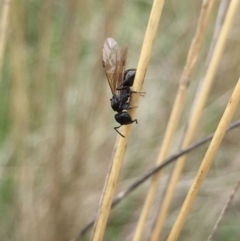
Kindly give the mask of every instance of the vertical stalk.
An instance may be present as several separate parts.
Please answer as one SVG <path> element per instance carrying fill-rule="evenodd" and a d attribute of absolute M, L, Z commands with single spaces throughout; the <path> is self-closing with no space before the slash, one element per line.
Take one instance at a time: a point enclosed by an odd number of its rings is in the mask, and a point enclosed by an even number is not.
<path fill-rule="evenodd" d="M 195 35 L 190 46 L 184 70 L 181 77 L 178 90 L 172 111 L 165 134 L 160 152 L 157 161 L 157 165 L 161 163 L 166 159 L 170 146 L 173 137 L 178 123 L 181 115 L 184 104 L 184 100 L 186 95 L 190 80 L 195 68 L 198 57 L 201 49 L 205 31 L 206 30 L 209 17 L 214 1 L 215 0 L 206 0 L 208 1 L 203 1 L 199 19 Z M 150 210 L 152 206 L 157 190 L 159 184 L 159 180 L 161 176 L 161 172 L 159 172 L 152 178 L 150 187 L 137 225 L 137 229 L 134 237 L 134 241 L 138 241 L 141 240 Z M 165 216 L 160 224 L 160 222 L 156 225 L 151 238 L 153 240 L 158 240 L 161 230 Z"/>
<path fill-rule="evenodd" d="M 120 138 L 117 147 L 114 158 L 112 164 L 110 168 L 110 172 L 106 180 L 106 181 L 97 219 L 94 228 L 93 232 L 92 241 L 101 241 L 103 238 L 112 202 L 116 187 L 117 182 L 122 165 L 124 156 L 128 141 L 131 129 L 131 125 L 127 125 L 129 126 L 124 126 L 122 132 L 125 138 Z M 140 56 L 133 88 L 137 91 L 141 90 L 150 57 L 153 44 L 156 34 L 162 10 L 164 2 L 164 0 L 154 0 L 146 32 Z M 132 106 L 136 106 L 138 101 L 138 96 L 136 95 L 131 101 Z M 131 116 L 134 117 L 135 111 L 133 109 Z"/>
<path fill-rule="evenodd" d="M 181 148 L 184 149 L 188 147 L 191 143 L 200 120 L 201 114 L 203 109 L 210 90 L 211 88 L 218 64 L 220 60 L 224 48 L 228 33 L 230 29 L 237 7 L 239 0 L 232 0 L 229 7 L 225 20 L 223 25 L 215 48 L 213 52 L 213 55 L 210 62 L 203 82 L 202 87 L 196 101 L 195 101 L 193 110 L 192 110 L 191 114 Z M 179 158 L 174 168 L 163 202 L 163 207 L 164 207 L 158 217 L 159 220 L 164 218 L 166 210 L 167 210 L 170 204 L 178 181 L 185 164 L 186 155 Z"/>
<path fill-rule="evenodd" d="M 185 200 L 177 219 L 171 231 L 167 241 L 176 241 L 178 238 L 184 224 L 194 202 L 196 198 L 202 184 L 206 176 L 214 158 L 217 151 L 225 134 L 227 128 L 239 104 L 240 100 L 240 79 L 239 79 L 227 106 L 219 124 L 212 140 L 204 158 L 191 187 Z"/>
<path fill-rule="evenodd" d="M 6 0 L 3 2 L 2 15 L 0 29 L 0 72 L 1 72 L 3 61 L 5 49 L 6 42 L 7 36 L 9 19 L 9 15 L 11 0 Z"/>

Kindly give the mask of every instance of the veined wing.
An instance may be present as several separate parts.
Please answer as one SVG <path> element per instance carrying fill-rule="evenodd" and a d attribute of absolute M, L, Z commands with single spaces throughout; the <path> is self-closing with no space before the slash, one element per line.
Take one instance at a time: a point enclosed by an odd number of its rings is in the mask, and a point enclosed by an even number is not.
<path fill-rule="evenodd" d="M 110 88 L 113 95 L 116 91 L 119 73 L 118 75 L 118 67 L 120 60 L 120 53 L 117 42 L 112 38 L 107 38 L 104 43 L 103 48 L 103 57 L 102 64 L 105 71 L 106 77 L 107 77 Z"/>
<path fill-rule="evenodd" d="M 124 75 L 127 61 L 128 49 L 126 45 L 121 51 L 120 56 L 120 60 L 118 65 L 117 76 L 116 88 L 120 86 L 122 83 L 124 79 Z"/>

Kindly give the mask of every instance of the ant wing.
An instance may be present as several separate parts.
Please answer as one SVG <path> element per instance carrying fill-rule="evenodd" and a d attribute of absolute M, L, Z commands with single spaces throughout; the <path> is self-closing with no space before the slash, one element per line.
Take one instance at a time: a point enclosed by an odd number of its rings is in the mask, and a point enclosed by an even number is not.
<path fill-rule="evenodd" d="M 118 80 L 118 67 L 120 59 L 120 53 L 117 42 L 112 38 L 107 38 L 104 43 L 103 48 L 103 57 L 102 64 L 111 90 L 113 95 L 116 91 L 116 88 Z"/>
<path fill-rule="evenodd" d="M 121 56 L 118 66 L 117 77 L 117 81 L 116 86 L 119 87 L 122 83 L 124 80 L 124 75 L 126 66 L 128 51 L 128 49 L 126 45 L 121 51 Z"/>

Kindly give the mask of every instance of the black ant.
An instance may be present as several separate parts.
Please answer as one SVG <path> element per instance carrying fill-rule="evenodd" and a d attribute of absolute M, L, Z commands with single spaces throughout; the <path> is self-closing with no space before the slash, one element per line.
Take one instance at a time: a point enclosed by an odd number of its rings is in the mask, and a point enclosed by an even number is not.
<path fill-rule="evenodd" d="M 110 100 L 111 102 L 111 106 L 114 111 L 119 112 L 115 116 L 115 120 L 121 125 L 113 128 L 123 137 L 124 137 L 118 130 L 122 125 L 126 125 L 131 124 L 135 122 L 138 123 L 137 119 L 133 120 L 127 111 L 128 110 L 137 107 L 131 107 L 129 101 L 130 96 L 134 93 L 146 94 L 144 92 L 140 92 L 132 91 L 130 87 L 132 86 L 135 78 L 136 69 L 129 69 L 125 71 L 125 68 L 127 56 L 127 50 L 128 52 L 126 45 L 120 52 L 117 43 L 114 39 L 109 38 L 104 42 L 103 55 L 103 65 L 113 96 Z"/>

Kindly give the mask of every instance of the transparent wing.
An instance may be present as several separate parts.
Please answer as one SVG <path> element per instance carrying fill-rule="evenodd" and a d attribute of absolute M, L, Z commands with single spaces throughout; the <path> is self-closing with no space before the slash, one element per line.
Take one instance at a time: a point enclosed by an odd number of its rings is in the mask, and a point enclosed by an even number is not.
<path fill-rule="evenodd" d="M 116 91 L 117 84 L 119 75 L 118 73 L 119 67 L 118 67 L 120 60 L 120 52 L 116 41 L 112 38 L 107 38 L 104 43 L 103 48 L 103 62 L 102 60 L 103 67 L 105 71 L 106 76 L 108 80 L 109 85 L 112 92 L 113 95 Z"/>
<path fill-rule="evenodd" d="M 124 75 L 126 66 L 128 51 L 128 49 L 126 45 L 121 51 L 120 56 L 120 60 L 118 64 L 117 77 L 116 88 L 120 86 L 122 83 L 124 79 Z"/>

